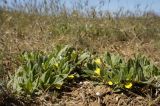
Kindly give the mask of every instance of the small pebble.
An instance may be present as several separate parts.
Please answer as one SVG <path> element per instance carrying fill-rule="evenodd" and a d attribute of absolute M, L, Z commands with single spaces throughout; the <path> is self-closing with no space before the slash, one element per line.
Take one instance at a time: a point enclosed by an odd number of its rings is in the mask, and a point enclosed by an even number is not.
<path fill-rule="evenodd" d="M 96 92 L 96 95 L 99 96 L 100 96 L 100 92 Z"/>
<path fill-rule="evenodd" d="M 78 83 L 81 85 L 84 83 L 82 82 Z"/>

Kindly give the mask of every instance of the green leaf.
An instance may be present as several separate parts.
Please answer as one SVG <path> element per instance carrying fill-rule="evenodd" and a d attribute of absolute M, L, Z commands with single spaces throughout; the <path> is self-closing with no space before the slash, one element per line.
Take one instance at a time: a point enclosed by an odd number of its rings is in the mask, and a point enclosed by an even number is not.
<path fill-rule="evenodd" d="M 90 57 L 90 56 L 87 52 L 82 54 L 81 54 L 78 59 L 77 65 L 81 64 L 84 60 Z"/>
<path fill-rule="evenodd" d="M 105 60 L 109 65 L 113 65 L 112 64 L 111 56 L 109 52 L 107 52 L 105 56 Z"/>

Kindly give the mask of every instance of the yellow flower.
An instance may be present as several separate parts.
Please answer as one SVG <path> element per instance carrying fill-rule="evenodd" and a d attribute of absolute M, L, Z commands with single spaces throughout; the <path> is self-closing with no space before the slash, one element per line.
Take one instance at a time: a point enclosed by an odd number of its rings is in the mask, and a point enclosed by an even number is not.
<path fill-rule="evenodd" d="M 94 72 L 98 75 L 100 75 L 100 70 L 101 72 L 100 68 L 96 68 L 96 70 Z"/>
<path fill-rule="evenodd" d="M 56 89 L 61 89 L 62 85 L 63 84 L 57 84 L 55 85 Z"/>
<path fill-rule="evenodd" d="M 95 61 L 95 62 L 97 65 L 101 65 L 101 61 L 98 57 Z"/>
<path fill-rule="evenodd" d="M 55 66 L 58 67 L 58 63 L 56 63 Z"/>
<path fill-rule="evenodd" d="M 113 85 L 113 82 L 111 81 L 108 82 L 109 85 Z"/>
<path fill-rule="evenodd" d="M 130 82 L 125 84 L 125 88 L 129 89 L 134 85 Z"/>
<path fill-rule="evenodd" d="M 73 79 L 74 77 L 73 73 L 72 75 L 69 75 L 68 77 L 69 79 Z"/>

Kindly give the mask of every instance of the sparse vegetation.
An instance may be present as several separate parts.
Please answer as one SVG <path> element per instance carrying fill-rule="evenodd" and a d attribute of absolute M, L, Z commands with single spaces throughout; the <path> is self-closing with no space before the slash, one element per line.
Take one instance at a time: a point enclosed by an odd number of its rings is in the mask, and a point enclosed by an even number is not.
<path fill-rule="evenodd" d="M 116 13 L 101 10 L 97 11 L 95 7 L 89 8 L 88 0 L 80 1 L 75 2 L 74 7 L 71 9 L 66 7 L 61 0 L 42 0 L 42 4 L 37 1 L 39 0 L 31 0 L 20 2 L 17 0 L 12 1 L 12 3 L 8 3 L 7 0 L 1 0 L 0 4 L 0 75 L 1 79 L 0 84 L 0 103 L 3 105 L 15 104 L 16 105 L 30 105 L 34 104 L 39 105 L 50 105 L 48 104 L 63 105 L 61 102 L 66 102 L 65 106 L 70 103 L 65 100 L 76 103 L 73 99 L 76 91 L 80 97 L 80 103 L 88 105 L 95 102 L 101 104 L 112 105 L 160 105 L 159 95 L 160 97 L 160 56 L 159 58 L 160 50 L 159 42 L 160 38 L 160 17 L 155 13 L 151 11 L 147 12 L 141 12 L 140 10 L 134 13 L 121 10 L 121 9 Z M 109 98 L 117 98 L 119 96 L 125 98 L 121 104 L 121 99 L 113 99 L 109 100 Z M 100 0 L 99 5 L 102 9 L 104 3 L 110 3 Z M 61 45 L 72 45 L 70 46 L 58 46 Z M 29 95 L 28 99 L 24 95 Z M 56 99 L 52 100 L 54 96 Z M 132 103 L 130 99 L 134 100 Z M 108 100 L 112 102 L 109 104 Z M 36 101 L 34 103 L 30 101 Z M 67 99 L 65 98 L 67 94 Z M 118 95 L 117 97 L 113 96 Z"/>

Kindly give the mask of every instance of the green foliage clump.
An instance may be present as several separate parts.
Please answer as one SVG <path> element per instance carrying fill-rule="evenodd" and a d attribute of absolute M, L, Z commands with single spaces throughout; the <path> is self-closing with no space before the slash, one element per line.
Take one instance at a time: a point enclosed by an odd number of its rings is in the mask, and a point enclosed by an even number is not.
<path fill-rule="evenodd" d="M 44 91 L 49 89 L 50 88 L 61 89 L 61 88 L 67 79 L 72 79 L 76 77 L 77 76 L 78 78 L 78 72 L 80 69 L 78 70 L 81 66 L 85 60 L 89 55 L 86 53 L 78 52 L 73 48 L 69 46 L 66 46 L 63 48 L 59 46 L 55 49 L 48 55 L 45 54 L 40 52 L 34 53 L 36 52 L 30 52 L 32 53 L 25 52 L 22 54 L 23 64 L 22 64 L 11 78 L 11 79 L 8 84 L 8 87 L 12 88 L 14 92 L 16 92 L 22 94 L 26 93 L 27 94 L 33 94 L 38 91 L 42 90 Z"/>
<path fill-rule="evenodd" d="M 133 58 L 132 58 L 127 61 L 124 60 L 121 56 L 112 54 L 108 52 L 104 55 L 100 56 L 91 55 L 90 52 L 77 50 L 69 46 L 63 47 L 59 46 L 51 52 L 47 54 L 40 52 L 30 52 L 32 53 L 24 52 L 22 55 L 23 64 L 20 66 L 13 76 L 11 76 L 11 80 L 9 81 L 8 86 L 15 92 L 21 94 L 35 94 L 41 91 L 46 91 L 50 89 L 61 89 L 64 85 L 69 83 L 69 81 L 78 78 L 84 78 L 96 81 L 110 86 L 116 91 L 121 91 L 125 89 L 129 89 L 133 90 L 142 86 L 150 86 L 158 89 L 158 82 L 160 78 L 160 69 L 150 62 L 146 57 L 141 55 L 137 55 Z"/>
<path fill-rule="evenodd" d="M 107 52 L 102 58 L 103 59 L 99 59 L 99 63 L 97 65 L 97 59 L 93 60 L 89 63 L 87 63 L 87 67 L 85 67 L 84 72 L 86 73 L 86 77 L 90 77 L 95 80 L 97 80 L 104 83 L 105 84 L 107 84 L 113 87 L 115 91 L 118 91 L 124 89 L 134 89 L 139 86 L 144 85 L 152 86 L 152 87 L 156 88 L 158 87 L 157 83 L 159 80 L 160 73 L 160 69 L 159 69 L 144 56 L 140 55 L 136 55 L 133 59 L 129 59 L 128 61 L 124 61 L 124 59 L 118 55 L 111 54 Z"/>

